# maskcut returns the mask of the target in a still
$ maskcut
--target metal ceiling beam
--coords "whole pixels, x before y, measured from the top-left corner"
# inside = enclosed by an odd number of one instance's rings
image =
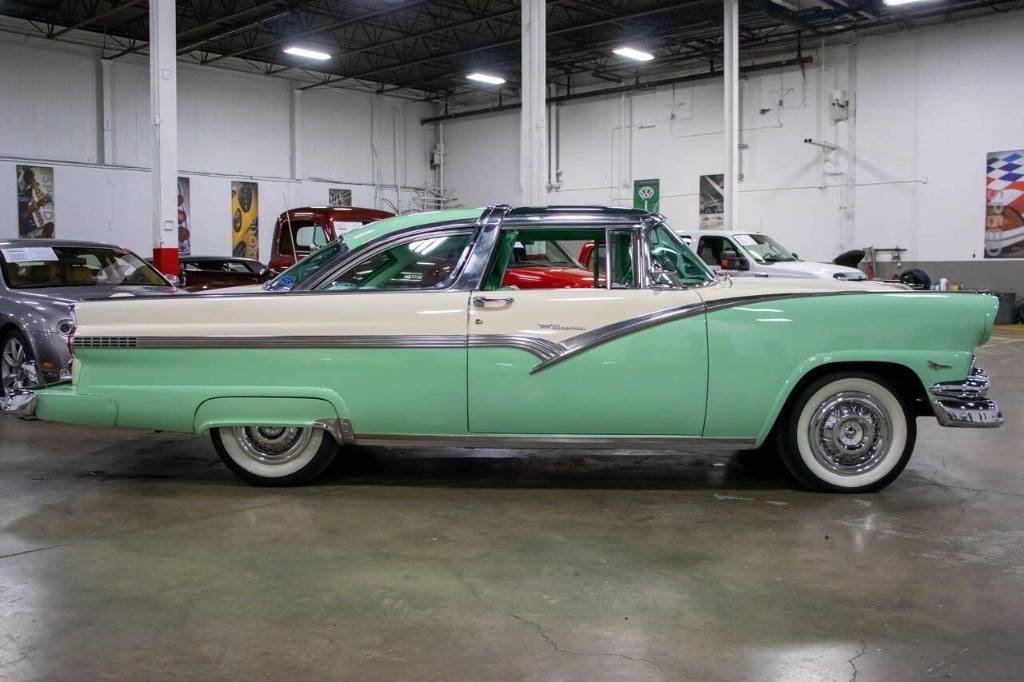
[[[210,64],[231,57],[237,57],[241,55],[264,50],[281,44],[355,24],[414,8],[418,6],[427,4],[430,0],[414,0],[414,1],[402,3],[389,8],[369,12],[342,20],[263,43],[227,53],[206,61],[205,63]]]
[[[301,88],[305,90],[320,87],[351,78],[362,78],[435,61],[463,56],[493,49],[518,45],[521,41],[520,36],[512,39],[432,56],[416,60],[402,62],[357,73],[330,78],[321,83]],[[548,37],[555,36],[601,26],[664,13],[711,2],[717,0],[686,0],[668,6],[596,20],[588,23],[578,24],[546,32]]]
[[[83,19],[55,33],[48,34],[47,37],[53,39],[57,38],[71,31],[76,30],[122,11],[136,5],[140,4],[143,0],[128,0],[111,8],[106,11]]]

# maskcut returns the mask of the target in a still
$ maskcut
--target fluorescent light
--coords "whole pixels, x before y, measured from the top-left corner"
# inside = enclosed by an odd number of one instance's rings
[[[287,54],[295,56],[303,57],[320,61],[328,60],[332,57],[330,54],[314,50],[296,46],[292,46],[284,49],[283,51]]]
[[[914,2],[919,2],[924,0],[884,0],[884,4],[891,6],[895,6],[913,3]]]
[[[613,50],[614,53],[620,56],[630,59],[643,62],[654,60],[654,55],[646,52],[629,47],[622,47]]]
[[[466,76],[468,79],[494,85],[501,85],[506,82],[504,78],[484,73],[474,72]]]

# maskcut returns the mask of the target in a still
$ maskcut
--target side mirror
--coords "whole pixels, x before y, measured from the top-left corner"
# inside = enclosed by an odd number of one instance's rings
[[[749,261],[745,257],[739,256],[735,256],[733,257],[723,257],[721,260],[721,266],[723,270],[745,271],[749,271],[750,267]]]
[[[178,276],[172,275],[164,275],[167,280],[175,287],[179,286],[180,281]]]
[[[652,259],[650,268],[648,272],[649,279],[656,286],[661,286],[677,288],[683,288],[682,283],[674,273],[664,268],[661,262],[656,259]]]
[[[799,260],[799,257],[797,253],[796,252],[792,252],[791,254],[795,260],[796,259]]]

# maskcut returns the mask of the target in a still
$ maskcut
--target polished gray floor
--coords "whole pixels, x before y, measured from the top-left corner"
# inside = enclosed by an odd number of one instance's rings
[[[918,451],[902,478],[882,494],[833,497],[796,490],[770,460],[750,454],[622,452],[618,457],[571,451],[361,450],[318,485],[300,489],[264,490],[239,485],[219,463],[206,439],[0,420],[0,680],[266,679],[271,680],[1020,680],[1024,670],[1024,334],[1002,329],[980,354],[1010,423],[996,431],[940,429],[933,420],[920,420]]]

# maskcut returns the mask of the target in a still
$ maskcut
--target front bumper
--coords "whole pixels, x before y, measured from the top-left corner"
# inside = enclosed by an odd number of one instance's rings
[[[936,399],[932,401],[932,408],[940,425],[947,427],[992,428],[1001,426],[1004,421],[1001,410],[996,402],[986,397],[992,382],[983,370],[972,365],[967,378],[960,381],[951,381],[936,383],[930,389]]]

